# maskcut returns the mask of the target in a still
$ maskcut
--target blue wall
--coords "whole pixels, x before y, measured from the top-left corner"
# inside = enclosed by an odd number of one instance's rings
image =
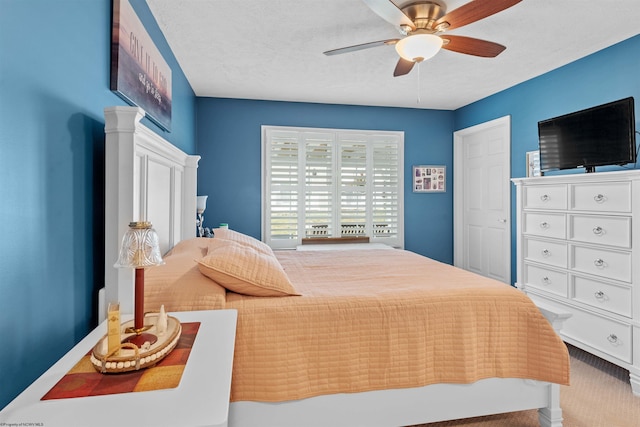
[[[209,195],[204,226],[214,227],[221,222],[229,223],[232,228],[260,239],[261,233],[261,125],[316,127],[347,129],[399,130],[405,131],[405,195],[405,248],[447,263],[453,263],[453,193],[450,184],[446,193],[423,194],[413,193],[411,181],[412,165],[425,164],[447,165],[447,181],[451,183],[453,152],[452,148],[453,112],[447,111],[371,107],[208,98],[197,98],[197,128],[198,152],[201,156],[198,178],[198,193]]]
[[[511,150],[511,177],[522,177],[526,175],[525,163],[525,152],[538,149],[537,121],[557,116],[630,96],[635,97],[636,121],[640,116],[640,44],[640,35],[627,40],[560,68],[464,107],[455,112],[455,129],[460,130],[490,120],[507,115],[511,116],[512,145]],[[515,187],[512,188],[512,282],[515,282],[516,269],[515,264]],[[549,174],[584,173],[584,168],[572,171],[560,171]],[[617,170],[622,167],[598,167],[597,171]],[[625,168],[634,168],[632,164]],[[640,129],[637,121],[636,128]]]
[[[0,367],[0,409],[86,334],[96,321],[96,292],[103,284],[104,232],[104,106],[127,104],[109,90],[110,65],[111,0],[2,0],[0,15],[0,234]],[[188,153],[195,153],[195,96],[143,0],[132,0],[132,4],[173,71],[173,128],[171,133],[165,133],[145,119],[146,124]]]

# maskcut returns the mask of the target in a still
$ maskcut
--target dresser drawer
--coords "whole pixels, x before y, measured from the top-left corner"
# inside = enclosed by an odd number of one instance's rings
[[[524,214],[523,223],[524,221],[523,233],[547,237],[566,239],[566,217],[564,214],[544,213],[533,213],[529,212]]]
[[[567,185],[541,185],[539,186],[526,186],[523,188],[524,192],[524,208],[547,209],[553,209],[560,210],[567,209]]]
[[[569,239],[583,242],[627,248],[631,247],[631,217],[617,217],[590,215],[569,215]]]
[[[613,356],[628,363],[632,362],[632,329],[630,325],[619,322],[588,312],[577,309],[570,310],[573,315],[566,323],[562,331],[567,335],[590,346]]]
[[[556,294],[567,298],[568,281],[567,280],[567,273],[548,269],[541,267],[528,264],[525,264],[524,271],[524,280],[527,287],[532,287]]]
[[[632,328],[630,324],[619,322],[592,312],[586,311],[573,306],[558,303],[536,295],[529,295],[534,302],[554,308],[562,312],[571,313],[570,317],[564,322],[560,335],[571,339],[608,354],[627,363],[632,363]]]
[[[572,279],[572,298],[577,301],[605,310],[628,317],[632,317],[632,295],[631,288],[602,282],[588,278],[574,276]]]
[[[604,212],[631,212],[631,182],[608,182],[606,183],[596,183],[574,184],[570,186],[570,191],[571,209]]]
[[[525,239],[525,259],[563,268],[567,268],[567,244],[559,242],[554,242],[532,239]]]
[[[608,250],[600,248],[584,247],[576,245],[572,247],[570,261],[570,268],[586,273],[598,276],[627,282],[631,282],[631,273],[632,257],[630,252]]]

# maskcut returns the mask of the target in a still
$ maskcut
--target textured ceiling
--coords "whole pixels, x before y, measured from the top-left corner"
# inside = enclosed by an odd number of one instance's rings
[[[370,10],[362,0],[146,0],[185,74],[197,96],[437,109],[456,109],[544,73],[638,34],[640,18],[640,0],[526,0],[502,12],[450,32],[500,43],[508,47],[498,58],[480,58],[443,50],[433,58],[415,67],[409,75],[394,78],[392,74],[398,57],[393,46],[385,46],[329,57],[321,53],[327,50],[400,36],[394,27]],[[469,0],[447,0],[448,12],[464,4]],[[399,6],[409,3],[396,1]]]

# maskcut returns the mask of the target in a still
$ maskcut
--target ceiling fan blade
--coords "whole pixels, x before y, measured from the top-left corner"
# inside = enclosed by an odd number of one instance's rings
[[[482,57],[495,57],[505,50],[505,46],[493,42],[462,36],[447,35],[445,36],[441,36],[444,42],[442,48],[460,53]]]
[[[366,5],[373,11],[382,18],[393,25],[399,27],[403,25],[408,26],[411,30],[415,30],[416,28],[414,24],[409,17],[406,16],[394,3],[389,0],[363,0]]]
[[[415,62],[406,60],[402,58],[400,58],[395,68],[393,76],[396,77],[408,74],[411,71],[415,64]]]
[[[365,49],[376,47],[384,45],[395,45],[400,39],[386,39],[388,40],[383,40],[366,43],[335,49],[323,52],[325,55],[329,56],[346,53],[352,52]]]
[[[485,18],[494,14],[502,11],[520,2],[522,0],[474,0],[448,13],[436,21],[434,28],[438,28],[439,24],[444,26],[440,30],[449,30],[461,27]]]

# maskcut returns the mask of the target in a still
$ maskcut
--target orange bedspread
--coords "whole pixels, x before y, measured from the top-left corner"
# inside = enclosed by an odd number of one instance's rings
[[[569,383],[569,357],[564,344],[529,298],[513,287],[406,251],[396,250],[364,250],[360,251],[284,251],[275,253],[300,296],[273,298],[250,297],[228,292],[226,307],[238,309],[238,323],[231,395],[231,400],[278,401],[292,400],[324,394],[413,387],[437,383],[468,383],[490,377],[526,378],[565,384]]]

